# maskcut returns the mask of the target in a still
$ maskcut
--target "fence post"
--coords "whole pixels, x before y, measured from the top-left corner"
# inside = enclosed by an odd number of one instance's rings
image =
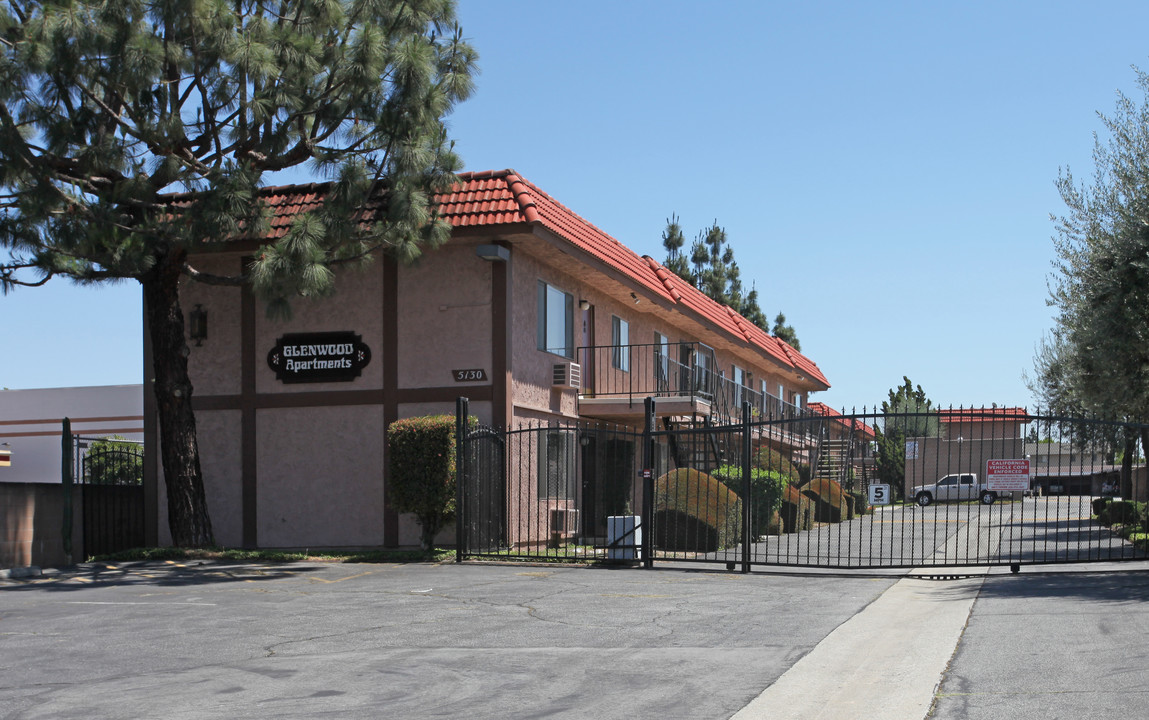
[[[456,439],[455,443],[456,461],[456,563],[462,562],[466,550],[465,521],[464,515],[466,510],[465,491],[466,466],[469,453],[466,434],[467,428],[467,418],[469,414],[469,398],[459,396],[456,403]]]
[[[61,477],[63,493],[63,514],[62,539],[66,565],[72,565],[73,543],[73,441],[69,418],[65,417],[62,422],[61,449]]]
[[[742,518],[743,528],[742,557],[742,573],[749,573],[751,556],[750,549],[752,525],[751,518],[752,492],[751,469],[752,460],[751,443],[751,404],[744,400],[742,408],[743,440],[742,445],[742,466],[743,488]]]
[[[643,504],[642,519],[639,527],[643,528],[641,544],[641,548],[644,568],[649,569],[653,568],[652,540],[654,503],[653,498],[654,488],[653,467],[654,463],[653,432],[655,421],[654,405],[655,401],[654,397],[647,396],[644,401],[643,460]]]

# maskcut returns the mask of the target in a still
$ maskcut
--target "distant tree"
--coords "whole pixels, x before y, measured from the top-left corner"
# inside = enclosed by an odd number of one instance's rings
[[[142,446],[138,443],[128,441],[122,436],[114,435],[109,437],[91,442],[83,458],[82,470],[85,483],[97,485],[142,485],[144,456]]]
[[[252,288],[273,315],[286,315],[293,295],[325,296],[333,292],[333,266],[362,264],[378,249],[406,261],[446,240],[450,229],[429,204],[434,190],[449,187],[460,164],[446,135],[445,115],[471,92],[475,53],[458,33],[452,0],[323,0],[140,3],[127,0],[38,1],[6,0],[0,7],[0,250],[0,290],[41,285],[56,275],[87,284],[133,280],[141,284],[151,347],[171,539],[178,547],[214,544],[200,467],[180,289],[182,280]],[[268,228],[267,210],[255,198],[268,173],[303,167],[335,180],[322,208],[297,219],[282,239],[261,248],[245,272],[223,278],[195,266],[193,255],[213,243],[240,236],[261,238]]]
[[[940,422],[936,410],[920,385],[915,388],[908,377],[903,377],[903,385],[890,389],[888,400],[881,403],[882,421],[875,429],[877,446],[876,469],[879,482],[891,484],[895,497],[901,499],[904,495],[906,441],[911,438],[940,436]]]
[[[771,332],[774,336],[786,342],[797,350],[801,351],[800,342],[793,327],[786,324],[786,319],[783,313],[779,312],[775,319]]]
[[[1105,132],[1094,136],[1092,182],[1078,183],[1068,168],[1060,173],[1056,184],[1067,211],[1056,219],[1055,247],[1058,257],[1050,284],[1050,304],[1056,308],[1055,329],[1038,347],[1034,376],[1026,378],[1032,392],[1051,413],[1062,415],[1089,413],[1116,419],[1143,420],[1149,417],[1149,312],[1149,191],[1149,75],[1134,67],[1141,97],[1138,101],[1119,92],[1115,111],[1110,115],[1098,113]],[[1137,433],[1101,439],[1123,445],[1122,495],[1131,491],[1129,459],[1136,455]],[[1149,451],[1149,428],[1139,431],[1141,445]],[[1074,438],[1079,445],[1099,438]]]
[[[685,281],[694,284],[689,262],[681,251],[685,243],[685,237],[676,215],[672,215],[667,221],[667,226],[663,233],[662,239],[664,248],[667,253],[666,260],[664,264],[667,268]]]
[[[715,222],[706,231],[700,231],[691,245],[688,256],[684,251],[685,237],[677,215],[672,215],[662,235],[663,246],[667,253],[664,265],[685,281],[690,283],[709,297],[730,307],[767,333],[773,332],[769,323],[759,304],[758,292],[753,283],[750,291],[744,293],[740,270],[728,241],[726,231]],[[796,334],[791,326],[784,326],[781,331],[787,336],[779,336],[796,349],[800,350]]]

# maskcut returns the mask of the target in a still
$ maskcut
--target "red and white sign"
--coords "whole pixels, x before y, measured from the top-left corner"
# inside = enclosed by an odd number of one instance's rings
[[[1030,461],[1026,459],[991,459],[987,461],[986,473],[987,489],[1000,492],[1025,491],[1030,489]]]

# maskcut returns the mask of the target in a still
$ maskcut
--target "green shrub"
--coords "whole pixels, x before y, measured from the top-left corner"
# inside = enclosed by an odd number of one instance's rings
[[[750,505],[751,511],[751,534],[754,538],[768,533],[771,522],[782,506],[784,489],[788,484],[787,479],[780,472],[751,467]],[[711,474],[736,493],[745,503],[744,486],[741,466],[723,465]]]
[[[387,481],[390,505],[399,512],[414,514],[421,527],[421,545],[424,550],[431,549],[436,533],[454,519],[456,500],[456,470],[455,415],[439,415],[412,418],[396,421],[389,426],[387,435],[389,468]]]
[[[667,473],[656,480],[654,486],[654,514],[653,543],[663,549],[696,552],[710,552],[735,545],[740,541],[741,503],[737,495],[721,482],[707,474],[691,468],[682,468]]]
[[[844,519],[848,519],[848,509],[845,503],[844,494],[838,482],[824,478],[814,478],[809,483],[802,487],[801,491],[815,503],[815,520],[819,522],[839,522]]]
[[[1109,498],[1104,497],[1094,498],[1091,502],[1092,510],[1094,515],[1100,516],[1110,501]]]
[[[763,445],[754,455],[752,463],[754,467],[764,470],[777,472],[789,482],[797,482],[800,476],[797,468],[786,455],[771,447]]]
[[[814,520],[815,510],[814,502],[793,485],[788,485],[784,488],[783,503],[780,511],[783,531],[787,533],[797,532],[812,529]]]
[[[1121,525],[1141,525],[1145,516],[1144,504],[1131,501],[1115,501],[1110,503],[1106,509],[1109,522],[1106,524]]]
[[[864,515],[870,512],[870,508],[867,494],[864,492],[856,492],[850,494],[854,499],[854,503],[853,507],[855,515]]]

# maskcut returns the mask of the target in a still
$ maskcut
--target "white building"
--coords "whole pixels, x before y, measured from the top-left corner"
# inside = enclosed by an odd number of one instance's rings
[[[131,440],[143,441],[143,385],[128,385],[12,390],[0,390],[0,450],[10,451],[10,466],[0,466],[0,482],[57,483],[61,481],[62,418],[69,417],[73,434],[85,437],[105,437],[115,435]]]

